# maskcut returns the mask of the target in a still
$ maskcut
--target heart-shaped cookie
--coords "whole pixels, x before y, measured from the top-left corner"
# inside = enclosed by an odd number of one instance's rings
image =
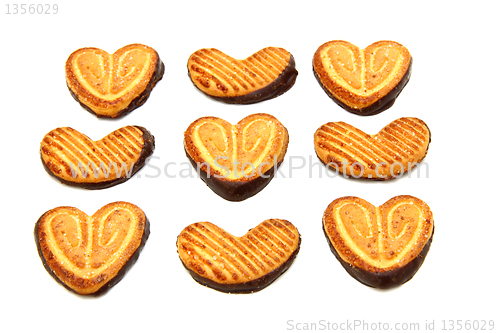
[[[401,44],[391,41],[383,41],[375,42],[363,50],[348,42],[336,40],[325,43],[318,48],[313,59],[313,71],[318,81],[327,94],[339,105],[348,111],[360,115],[372,115],[383,111],[391,106],[409,80],[411,73],[412,58],[408,50]]]
[[[164,76],[164,66],[157,53],[153,48],[140,44],[132,44],[121,48],[112,54],[97,48],[82,48],[72,53],[67,60],[65,68],[67,85],[72,95],[85,109],[99,117],[114,118],[121,117],[144,104],[157,82]]]
[[[298,73],[295,67],[294,57],[286,49],[275,47],[267,47],[242,60],[235,59],[216,49],[201,49],[193,53],[188,60],[188,70],[191,80],[197,88],[207,95],[222,102],[238,104],[251,104],[276,97],[284,93],[294,85]]]
[[[349,177],[379,180],[393,179],[401,176],[421,162],[426,155],[431,138],[430,132],[426,124],[418,118],[400,118],[387,125],[377,135],[369,135],[358,129],[344,122],[331,122],[323,125],[315,132],[314,139],[315,150],[321,161],[339,173]]]
[[[298,231],[293,224],[285,220],[269,219],[260,224],[241,237],[235,237],[217,226],[209,222],[194,223],[185,228],[179,235],[177,239],[177,247],[179,256],[184,266],[195,280],[201,284],[223,292],[236,293],[248,293],[261,290],[269,285],[288,269],[294,260],[299,250],[301,239]]]
[[[144,166],[146,160],[153,152],[155,146],[154,138],[149,131],[142,127],[136,126],[126,126],[115,131],[98,141],[93,141],[85,135],[69,127],[56,128],[44,136],[40,148],[41,159],[46,171],[63,183],[88,189],[101,189],[113,186],[126,181]]]
[[[379,207],[374,206],[365,200],[355,197],[345,197],[334,200],[328,207],[324,213],[323,220],[323,229],[331,249],[334,254],[349,274],[362,283],[372,287],[384,289],[390,288],[403,284],[413,277],[422,264],[429,250],[434,230],[434,224],[432,212],[426,203],[419,199],[408,195],[394,197]]]
[[[59,207],[49,210],[40,217],[35,226],[34,234],[38,252],[45,268],[52,276],[70,290],[82,295],[101,294],[120,281],[126,272],[137,259],[149,235],[149,223],[144,213],[139,207],[127,202],[115,202],[106,205],[90,216],[75,207]]]
[[[242,201],[254,195],[264,188],[271,180],[275,172],[283,160],[288,146],[288,130],[274,117],[267,114],[254,114],[242,119],[238,124],[233,125],[222,119],[214,117],[204,117],[195,121],[189,126],[184,135],[184,145],[187,156],[202,178],[213,191],[225,199],[232,201]]]

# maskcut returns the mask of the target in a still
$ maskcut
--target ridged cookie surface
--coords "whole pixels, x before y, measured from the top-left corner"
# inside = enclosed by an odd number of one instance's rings
[[[244,60],[237,60],[214,48],[206,49],[201,49],[193,53],[188,60],[188,71],[191,79],[195,86],[205,94],[222,102],[240,104],[248,104],[258,102],[276,97],[284,93],[294,85],[298,73],[295,68],[295,62],[293,56],[283,48],[273,47],[267,47],[257,52]]]
[[[344,122],[331,122],[323,125],[314,133],[314,144],[317,155],[323,163],[346,176],[357,178],[380,180],[396,178],[416,166],[426,156],[431,137],[430,131],[426,124],[420,119],[403,117],[392,122],[375,135],[369,135],[358,129]]]
[[[72,95],[85,109],[98,117],[115,118],[123,116],[145,103],[157,82],[162,78],[164,71],[164,66],[157,53],[153,48],[140,44],[132,44],[121,48],[112,54],[97,48],[82,48],[72,53],[67,60],[65,68],[67,85]]]
[[[379,207],[374,206],[365,200],[355,197],[345,197],[334,200],[324,212],[323,221],[323,228],[327,239],[332,251],[350,275],[362,283],[372,287],[385,289],[395,287],[404,283],[413,277],[423,263],[431,244],[434,230],[434,224],[432,212],[426,203],[419,199],[408,195],[402,195],[391,199]]]
[[[364,49],[360,49],[356,46],[346,41],[335,40],[325,43],[318,48],[313,59],[313,71],[318,81],[327,94],[339,105],[348,111],[360,115],[372,115],[383,111],[391,106],[409,80],[411,73],[412,58],[408,50],[401,44],[391,41],[382,41],[376,42]]]
[[[186,268],[197,282],[220,291],[234,293],[248,293],[257,291],[265,288],[288,269],[299,251],[301,238],[299,233],[295,226],[286,220],[271,219],[263,222],[241,237],[235,237],[212,223],[206,222],[195,223],[185,228],[179,235],[177,241],[177,247],[180,259]]]
[[[99,141],[93,141],[85,135],[69,127],[56,128],[44,136],[41,143],[40,150],[42,162],[47,172],[65,184],[90,189],[101,189],[116,185],[127,180],[144,166],[146,160],[153,152],[155,145],[153,136],[145,128],[137,126],[126,126],[114,131]]]
[[[288,131],[276,118],[270,115],[261,113],[247,116],[235,125],[217,117],[203,117],[193,122],[184,133],[184,147],[187,155],[193,165],[199,172],[201,177],[212,190],[223,198],[232,201],[241,201],[253,196],[265,187],[273,177],[275,171],[284,159],[288,145]]]
[[[44,266],[51,276],[60,282],[67,288],[81,295],[101,294],[120,281],[126,272],[136,260],[149,235],[149,223],[144,213],[139,207],[127,202],[115,202],[106,205],[90,216],[75,207],[58,207],[50,210],[43,214],[36,223],[34,233],[37,249]]]

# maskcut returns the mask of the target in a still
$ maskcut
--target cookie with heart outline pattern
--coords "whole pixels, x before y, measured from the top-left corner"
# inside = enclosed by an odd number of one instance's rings
[[[162,79],[164,72],[164,65],[156,51],[151,47],[140,44],[131,44],[121,48],[112,54],[98,48],[88,47],[76,50],[68,58],[65,66],[66,82],[71,94],[81,105],[85,109],[98,117],[111,118],[117,118],[125,115],[144,104],[158,81]]]
[[[295,67],[295,61],[293,55],[285,49],[277,47],[267,47],[242,60],[237,60],[214,48],[204,48],[193,53],[188,60],[188,72],[192,82],[198,89],[208,96],[219,101],[232,104],[251,104],[274,98],[283,94],[294,85],[298,73]]]
[[[149,235],[149,222],[143,211],[137,206],[127,202],[114,202],[104,206],[91,216],[74,207],[61,206],[48,211],[41,216],[35,225],[34,232],[35,241],[39,255],[45,268],[49,274],[68,289],[78,294],[85,295],[102,295],[123,278],[126,272],[136,261]]]
[[[262,290],[273,282],[290,267],[299,251],[301,240],[300,234],[294,225],[288,221],[277,219],[269,219],[250,230],[242,237],[235,237],[219,227],[209,222],[202,222],[191,224],[180,233],[177,239],[177,247],[179,256],[184,266],[195,280],[201,284],[220,291],[230,293],[250,293]]]
[[[422,161],[427,154],[428,149],[431,139],[431,133],[425,122],[417,118],[403,117],[392,122],[386,126],[375,135],[369,135],[355,127],[344,122],[330,122],[321,126],[314,134],[314,146],[318,157],[324,164],[347,177],[377,180],[388,180],[400,177],[406,172],[410,171]]]
[[[313,58],[313,72],[319,83],[329,97],[333,99],[339,106],[352,113],[360,115],[373,115],[381,112],[391,107],[411,77],[412,57],[408,50],[402,45],[393,41],[378,41],[362,49],[346,41],[334,40],[323,44],[316,51]]]
[[[154,152],[155,144],[153,135],[145,127],[136,126],[125,126],[111,133],[100,140],[94,141],[85,135],[69,127],[56,128],[45,135],[40,144],[40,155],[44,168],[49,174],[65,184],[88,189],[104,189],[127,181],[144,166],[147,159]]]
[[[288,145],[288,130],[274,117],[267,114],[260,113],[247,116],[235,125],[216,117],[203,117],[193,122],[184,133],[184,146],[186,154],[194,167],[205,182],[216,194],[229,201],[242,201],[258,193],[270,182],[279,166],[284,159]]]
[[[420,268],[430,248],[434,232],[434,224],[433,215],[428,205],[418,198],[407,195],[400,195],[392,198],[382,205],[377,207],[362,199],[355,197],[344,197],[334,200],[326,209],[323,216],[323,230],[332,251],[335,256],[350,275],[363,284],[376,288],[385,289],[396,287],[410,280]]]

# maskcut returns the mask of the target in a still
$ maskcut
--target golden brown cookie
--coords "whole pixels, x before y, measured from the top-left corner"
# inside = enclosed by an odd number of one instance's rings
[[[298,230],[287,220],[271,219],[263,222],[241,237],[235,237],[217,226],[209,222],[194,223],[185,228],[177,238],[177,247],[179,256],[183,264],[195,280],[201,284],[223,292],[234,293],[248,293],[261,290],[269,285],[288,269],[294,260],[299,250],[301,239]]]
[[[387,125],[377,135],[369,135],[358,129],[344,122],[331,122],[323,125],[314,133],[314,144],[317,155],[321,161],[339,173],[349,177],[379,180],[384,180],[396,178],[415,167],[426,156],[431,137],[430,131],[425,123],[417,118],[408,118],[404,117],[396,120]]]
[[[426,203],[419,199],[408,195],[402,195],[391,199],[379,207],[374,206],[365,200],[355,197],[345,197],[334,200],[328,207],[324,213],[323,220],[323,229],[331,249],[334,254],[349,274],[361,283],[372,287],[384,289],[395,287],[405,283],[414,276],[422,264],[429,250],[432,240],[434,229],[434,224],[432,212]]]
[[[157,53],[153,48],[140,44],[132,44],[121,48],[112,54],[97,48],[82,48],[72,53],[67,60],[65,68],[67,85],[72,95],[85,109],[98,117],[114,118],[121,117],[144,104],[157,82],[164,76],[164,66]]]
[[[139,207],[127,202],[115,202],[106,205],[90,216],[75,207],[59,207],[49,210],[40,217],[35,226],[34,233],[37,249],[44,266],[51,276],[61,283],[67,288],[81,295],[102,294],[121,280],[126,272],[137,259],[149,235],[149,223],[144,213]]]
[[[295,67],[294,57],[286,49],[275,47],[267,47],[257,52],[244,60],[237,60],[214,48],[197,50],[188,58],[188,70],[190,78],[196,87],[207,95],[222,102],[238,104],[251,104],[276,97],[284,93],[294,85],[298,73]]]
[[[410,79],[411,72],[412,58],[408,50],[401,44],[391,41],[380,41],[372,44],[364,49],[360,49],[356,46],[346,41],[335,40],[322,44],[314,54],[313,63],[313,71],[318,81],[327,94],[340,106],[350,112],[360,115],[372,115],[383,111],[392,106],[396,99]]]
[[[153,152],[155,146],[154,138],[149,131],[142,127],[136,126],[126,126],[115,131],[98,141],[93,141],[85,135],[69,127],[56,128],[44,136],[40,148],[41,159],[45,169],[50,174],[65,184],[90,189],[101,189],[113,186],[126,181],[144,166],[146,160]]]
[[[184,133],[184,148],[189,159],[207,185],[217,194],[227,200],[234,201],[242,201],[254,195],[263,189],[273,177],[275,172],[283,160],[288,146],[288,130],[274,117],[267,114],[254,114],[242,119],[238,124],[233,125],[222,119],[214,117],[203,117],[192,123]]]

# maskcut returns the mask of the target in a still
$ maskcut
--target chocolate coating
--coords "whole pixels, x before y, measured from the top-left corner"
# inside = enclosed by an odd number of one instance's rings
[[[143,133],[142,137],[144,141],[144,146],[136,163],[134,163],[132,170],[130,173],[130,177],[125,176],[113,180],[100,182],[90,183],[73,182],[60,178],[51,171],[44,162],[40,151],[40,155],[42,162],[42,164],[46,172],[50,175],[66,185],[78,187],[91,190],[95,190],[108,188],[122,183],[128,180],[144,166],[146,161],[149,156],[151,156],[155,148],[155,142],[154,137],[146,128],[139,126],[134,126],[140,129]]]
[[[380,178],[364,176],[358,177],[354,177],[350,175],[342,175],[352,179],[358,179],[372,181],[383,181],[401,178],[405,175],[402,173],[396,177],[390,178],[392,177]],[[416,163],[421,163],[422,161],[426,156],[431,142],[432,136],[430,129],[426,123],[425,125],[429,134],[429,143],[426,150],[425,155]],[[337,173],[341,174],[341,170],[339,170],[335,169],[332,165],[329,165],[322,160],[316,153],[318,160],[331,170]],[[335,164],[340,166],[343,164],[340,162]],[[413,169],[406,171],[409,173],[414,169],[412,168]]]
[[[380,272],[372,272],[361,269],[350,264],[343,260],[335,249],[328,236],[323,225],[323,231],[332,252],[348,273],[355,279],[361,283],[370,287],[381,289],[390,289],[402,285],[411,279],[416,273],[422,265],[429,250],[432,242],[434,231],[434,227],[431,236],[419,254],[412,260],[404,266],[390,271]]]
[[[148,219],[146,215],[145,224],[143,234],[140,245],[126,263],[112,279],[93,294],[79,295],[84,297],[87,296],[101,296],[105,294],[114,286],[121,281],[127,272],[133,265],[137,261],[142,250],[146,242],[149,237],[150,231],[150,224]],[[35,225],[34,232],[34,236],[37,249],[40,258],[44,267],[49,274],[59,283],[67,289],[75,293],[75,291],[67,285],[61,281],[51,269],[47,262],[40,245],[39,238],[37,237],[39,226],[40,219],[44,216],[42,215],[38,220]]]
[[[277,97],[288,91],[295,83],[298,72],[295,67],[295,61],[293,55],[290,54],[290,59],[289,63],[283,72],[279,75],[277,79],[272,82],[268,85],[251,93],[245,95],[229,97],[218,97],[207,94],[202,91],[206,96],[219,101],[230,104],[252,104]],[[188,70],[188,75],[195,86],[195,85]]]
[[[352,108],[336,98],[322,83],[313,66],[313,72],[315,77],[320,85],[329,97],[336,103],[341,107],[351,113],[356,114],[362,116],[366,116],[375,115],[384,111],[391,107],[394,103],[396,99],[399,95],[410,79],[413,59],[411,57],[409,66],[406,72],[400,82],[387,94],[383,97],[367,107],[359,109]]]
[[[206,171],[198,167],[197,163],[193,160],[185,149],[185,153],[192,165],[194,169],[199,170],[199,175],[211,190],[221,197],[229,201],[243,201],[253,196],[266,187],[273,178],[275,172],[283,161],[278,161],[278,163],[272,167],[261,176],[248,181],[231,180],[223,177],[217,177],[214,175],[208,175]]]
[[[265,275],[260,278],[248,282],[237,284],[223,284],[217,283],[207,278],[201,276],[189,268],[181,261],[194,280],[203,285],[222,292],[238,294],[246,294],[259,291],[267,287],[286,271],[293,263],[300,249],[301,239],[299,234],[299,242],[297,248],[288,259],[288,260],[281,265],[276,269]]]
[[[86,110],[92,114],[99,118],[118,118],[122,117],[126,115],[137,108],[143,105],[149,97],[151,93],[157,82],[161,80],[164,74],[164,64],[159,57],[154,72],[145,90],[141,94],[131,101],[131,102],[128,106],[112,117],[110,116],[101,115],[96,113],[89,107],[80,101],[78,97],[68,86],[71,96]]]

